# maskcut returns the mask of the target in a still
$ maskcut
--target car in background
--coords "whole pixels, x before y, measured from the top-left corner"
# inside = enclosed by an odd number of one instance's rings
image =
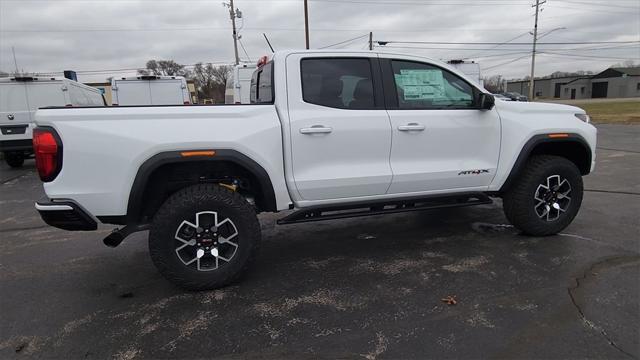
[[[117,78],[112,78],[111,83],[113,97],[112,106],[138,105],[187,105],[191,104],[190,96],[185,78],[181,76],[172,76],[141,75],[136,76]]]
[[[107,106],[100,90],[66,78],[56,77],[22,76],[0,78],[0,151],[4,154],[4,158],[8,165],[15,168],[22,166],[25,159],[33,154],[32,145],[32,130],[35,126],[34,114],[38,108],[53,106],[77,107],[86,106]]]
[[[504,95],[495,93],[497,94],[491,94],[495,97],[493,98],[504,101],[512,101],[511,98],[508,97]]]
[[[529,101],[528,97],[524,95],[520,94],[516,92],[506,92],[501,95],[503,95],[513,101],[521,101],[525,102]]]

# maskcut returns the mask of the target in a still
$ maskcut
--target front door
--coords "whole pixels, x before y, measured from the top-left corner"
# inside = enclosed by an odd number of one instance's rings
[[[337,53],[335,57],[311,58],[298,53],[287,57],[288,96],[293,178],[301,200],[321,200],[359,197],[385,194],[390,185],[392,176],[389,161],[391,142],[391,129],[388,114],[384,109],[377,58],[345,56]]]
[[[393,181],[389,190],[390,194],[460,190],[480,190],[489,185],[495,174],[499,157],[501,124],[496,110],[478,110],[477,98],[480,91],[464,79],[445,69],[422,61],[382,60],[386,89],[392,89],[392,94],[385,94],[390,105],[388,110],[392,125],[392,138],[391,163],[393,174]]]
[[[575,99],[576,97],[576,89],[571,89],[571,99]]]

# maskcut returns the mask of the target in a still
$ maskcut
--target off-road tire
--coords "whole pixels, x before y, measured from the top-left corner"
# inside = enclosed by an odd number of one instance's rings
[[[8,165],[13,168],[19,168],[23,166],[25,159],[25,157],[23,153],[19,152],[5,152],[4,154],[5,160]]]
[[[261,229],[254,209],[243,196],[230,190],[214,184],[199,184],[182,189],[170,196],[159,209],[153,218],[149,236],[149,250],[152,261],[162,275],[175,284],[187,290],[208,290],[223,287],[239,280],[249,267],[258,253],[261,236]],[[215,211],[234,222],[237,229],[237,242],[238,246],[235,254],[228,263],[214,270],[208,271],[201,271],[185,265],[176,254],[175,241],[176,230],[185,219],[189,221],[198,213],[204,211]]]
[[[508,220],[517,228],[527,235],[536,236],[544,236],[556,234],[566,228],[572,221],[578,213],[583,197],[583,184],[580,171],[574,163],[563,157],[547,155],[532,156],[528,161],[524,169],[515,182],[506,192],[503,196],[503,209]],[[545,183],[549,176],[558,175],[569,182],[571,187],[570,202],[565,212],[561,213],[555,221],[548,221],[540,217],[534,208],[537,202],[534,198],[539,185]]]

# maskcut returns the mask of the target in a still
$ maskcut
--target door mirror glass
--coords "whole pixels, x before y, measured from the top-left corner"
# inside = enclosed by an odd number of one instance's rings
[[[481,93],[479,97],[479,99],[480,109],[487,110],[488,110],[492,109],[495,104],[495,99],[493,95],[486,93]]]

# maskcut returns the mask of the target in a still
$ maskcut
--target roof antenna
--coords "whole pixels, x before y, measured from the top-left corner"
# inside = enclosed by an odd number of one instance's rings
[[[263,35],[268,45],[272,52],[273,54],[274,52],[274,50],[268,38],[264,32]]]
[[[19,71],[17,61],[16,59],[15,50],[14,46],[11,47],[13,55],[13,56],[15,67],[15,75],[17,76],[19,75]]]

